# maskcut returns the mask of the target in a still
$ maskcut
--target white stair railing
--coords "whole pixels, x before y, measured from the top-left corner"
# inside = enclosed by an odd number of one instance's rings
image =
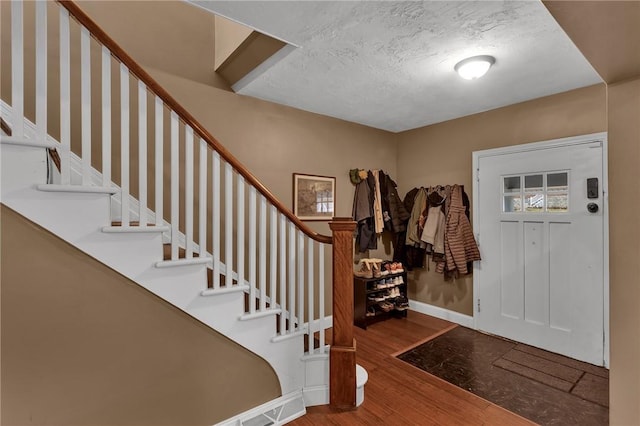
[[[117,191],[120,200],[119,217],[112,218],[120,232],[144,232],[163,231],[170,244],[169,256],[157,262],[158,268],[198,263],[208,264],[210,281],[201,293],[208,295],[232,291],[245,291],[245,319],[276,314],[274,341],[308,333],[307,345],[311,354],[326,352],[324,330],[332,325],[325,313],[325,294],[331,281],[326,271],[326,251],[330,250],[331,238],[314,233],[294,216],[186,111],[72,2],[33,2],[11,1],[11,108],[11,117],[5,117],[14,130],[11,137],[3,137],[2,142],[32,144],[45,143],[48,134],[57,139],[61,160],[60,181],[48,190]],[[25,39],[35,39],[35,64],[25,60]],[[80,179],[72,179],[71,151],[81,157]],[[59,64],[60,79],[47,85],[48,64]],[[27,119],[34,122],[36,131],[27,137],[24,128]],[[46,49],[53,34],[58,38],[59,49]],[[59,130],[52,131],[51,119],[59,114]],[[33,105],[36,117],[24,117]],[[101,175],[101,182],[95,183],[96,169]],[[130,203],[131,196],[139,201],[134,208]],[[34,93],[33,98],[25,99],[25,93]],[[2,93],[4,100],[9,102],[8,93]],[[49,112],[46,105],[56,105]]]

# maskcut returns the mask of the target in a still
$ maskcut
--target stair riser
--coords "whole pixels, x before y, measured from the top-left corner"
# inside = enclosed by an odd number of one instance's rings
[[[109,194],[65,193],[50,193],[39,191],[32,186],[18,192],[14,192],[5,195],[3,182],[3,193],[2,202],[67,241],[75,245],[79,243],[92,241],[102,236],[101,227],[109,222],[108,214]]]
[[[107,234],[100,230],[77,242],[79,247],[120,273],[136,281],[148,271],[162,257],[161,248],[162,234]]]
[[[329,380],[329,364],[328,360],[329,358],[328,354],[324,357],[319,357],[305,360],[305,384],[307,387],[322,386],[327,384]]]
[[[193,316],[187,308],[198,301],[202,298],[201,293],[206,287],[206,265],[189,265],[170,268],[157,268],[154,266],[150,266],[140,275],[134,278],[140,285]],[[214,305],[210,309],[215,310]],[[197,319],[202,320],[196,316]]]
[[[2,186],[2,199],[10,196],[26,188],[32,187],[36,184],[43,184],[47,182],[47,171],[46,149],[40,148],[29,148],[5,144],[0,144],[0,158]]]
[[[235,292],[231,293],[205,297],[202,296],[187,307],[187,311],[192,315],[198,318],[205,323],[224,333],[226,330],[230,330],[234,323],[238,322],[237,319],[244,313],[242,309],[244,296],[244,292]]]

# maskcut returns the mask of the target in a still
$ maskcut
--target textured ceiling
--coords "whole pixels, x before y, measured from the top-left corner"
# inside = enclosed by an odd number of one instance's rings
[[[598,83],[602,80],[539,1],[424,1],[213,1],[191,0],[192,3],[295,45],[295,49],[239,83],[237,93],[394,132],[411,129],[491,109]],[[494,55],[496,63],[485,77],[472,81],[463,80],[452,69],[460,59],[480,54]]]

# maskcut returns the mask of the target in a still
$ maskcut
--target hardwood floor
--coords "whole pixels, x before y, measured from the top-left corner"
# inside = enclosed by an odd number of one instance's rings
[[[406,319],[392,319],[369,326],[366,331],[354,326],[354,333],[357,343],[357,362],[367,370],[369,379],[365,387],[365,401],[357,410],[342,412],[333,411],[327,406],[309,407],[306,415],[289,424],[298,426],[319,425],[487,425],[533,425],[530,421],[523,418],[395,358],[395,354],[403,352],[455,326],[449,322],[411,311]]]

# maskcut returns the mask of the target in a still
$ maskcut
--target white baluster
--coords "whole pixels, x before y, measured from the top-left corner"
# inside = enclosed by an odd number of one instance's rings
[[[12,68],[12,107],[13,113],[12,132],[13,137],[20,138],[24,138],[24,58],[23,19],[23,6],[22,1],[11,1],[11,46]]]
[[[256,241],[257,237],[256,232],[256,189],[251,185],[249,188],[249,213],[248,217],[249,223],[249,283],[250,287],[249,298],[249,313],[255,313],[256,297]]]
[[[138,151],[139,163],[138,168],[139,190],[139,226],[143,227],[147,225],[147,126],[148,122],[147,111],[147,91],[146,86],[142,81],[138,80]]]
[[[309,354],[313,354],[315,352],[314,345],[314,333],[312,327],[314,319],[314,246],[315,242],[311,239],[307,239],[308,245],[308,254],[307,252],[308,260],[307,268],[308,274],[307,280],[308,298],[308,322],[309,326],[308,335],[308,349]]]
[[[266,269],[266,260],[267,255],[266,248],[266,235],[267,231],[266,226],[267,218],[266,207],[266,200],[264,196],[260,195],[259,198],[260,203],[259,216],[259,261],[259,278],[260,300],[260,310],[262,311],[266,309],[267,290]],[[271,306],[273,309],[273,302],[271,302]]]
[[[179,148],[178,144],[179,140],[179,123],[177,114],[171,110],[170,125],[170,146],[171,188],[171,260],[177,260],[179,253],[178,247],[179,219]]]
[[[305,286],[304,277],[304,266],[305,262],[304,251],[304,234],[299,229],[297,232],[298,236],[298,240],[297,247],[298,251],[297,256],[297,269],[298,273],[297,282],[298,310],[298,329],[302,330],[305,321],[304,314],[304,290]]]
[[[211,150],[212,154],[212,207],[213,211],[212,216],[213,223],[211,228],[212,236],[213,272],[213,288],[218,289],[220,285],[220,262],[221,258],[220,253],[220,244],[221,240],[220,231],[221,212],[220,205],[220,181],[221,177],[220,172],[220,156],[218,152]]]
[[[232,285],[233,257],[233,241],[232,243],[234,221],[233,220],[233,172],[232,167],[229,163],[225,163],[225,245],[225,256],[226,272],[225,283],[229,289]],[[243,285],[244,283],[237,282],[239,285]]]
[[[90,51],[90,33],[85,27],[81,27],[80,39],[81,47],[81,106],[81,141],[82,163],[82,185],[91,185],[91,89],[91,74]]]
[[[36,139],[41,142],[47,141],[47,46],[47,2],[40,1],[36,3],[36,74],[35,78],[36,92]]]
[[[244,273],[245,267],[244,256],[245,250],[244,243],[244,219],[245,215],[244,208],[245,201],[244,186],[244,179],[241,175],[237,175],[237,205],[236,220],[237,242],[237,247],[236,245],[237,253],[236,257],[237,266],[238,285],[244,285],[245,283]]]
[[[66,185],[70,185],[70,115],[70,41],[69,14],[67,10],[60,6],[60,85],[60,126],[61,150],[60,154],[61,158],[61,184]]]
[[[296,324],[295,323],[296,301],[296,247],[296,230],[293,222],[288,222],[289,228],[288,262],[287,260],[289,272],[288,274],[289,282],[289,286],[288,290],[289,294],[289,331],[294,333]]]
[[[120,68],[121,125],[121,191],[121,218],[123,227],[129,226],[129,193],[130,189],[129,182],[130,175],[129,164],[129,124],[130,119],[129,112],[129,72],[126,66],[121,63]]]
[[[111,56],[110,52],[106,47],[102,46],[101,52],[102,64],[102,86],[101,84],[102,105],[102,186],[107,187],[111,186],[111,134],[112,136],[111,123]]]
[[[286,313],[287,307],[286,280],[287,276],[286,261],[287,257],[286,246],[286,219],[284,215],[280,213],[279,238],[279,257],[280,285],[279,298],[281,310],[280,319],[280,334],[282,335],[286,334]]]
[[[193,173],[194,175],[193,165],[194,161],[193,148],[194,139],[193,130],[190,126],[186,126],[185,129],[185,237],[186,241],[185,243],[186,259],[191,259],[193,256],[193,197],[194,193],[193,186]]]
[[[199,235],[198,242],[200,250],[199,251],[200,257],[206,257],[207,241],[206,237],[207,215],[207,143],[201,138],[199,138],[199,198],[199,217],[198,221],[199,225]]]
[[[269,293],[271,300],[271,307],[276,308],[276,294],[277,260],[277,211],[276,206],[270,205],[270,225],[269,229],[270,247],[269,254],[270,254]]]
[[[325,351],[325,291],[324,270],[325,266],[324,260],[325,244],[320,243],[318,253],[318,295],[319,299],[318,306],[319,314],[318,312],[319,322],[319,351],[322,355]]]
[[[164,174],[163,167],[163,148],[164,144],[163,125],[164,112],[163,103],[160,97],[156,95],[155,100],[155,195],[155,220],[156,226],[164,226],[163,211]]]

